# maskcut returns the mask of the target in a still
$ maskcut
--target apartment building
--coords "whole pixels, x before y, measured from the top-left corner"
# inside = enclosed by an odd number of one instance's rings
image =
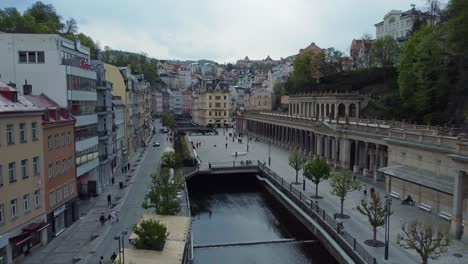
[[[244,102],[244,107],[246,111],[271,111],[273,106],[273,101],[274,97],[272,92],[265,89],[260,89],[262,90],[257,90],[251,91],[245,94],[243,98]]]
[[[218,82],[220,83],[211,82],[210,84],[205,84],[201,92],[193,96],[193,122],[199,125],[204,126],[222,127],[229,125],[230,107],[230,96],[227,83]]]
[[[173,102],[173,113],[178,115],[182,114],[182,93],[179,91],[181,90],[173,90],[172,92],[173,98],[172,96]]]
[[[411,9],[406,11],[396,10],[391,10],[386,14],[381,22],[375,24],[376,32],[376,38],[378,39],[382,38],[386,36],[390,36],[397,40],[402,41],[406,40],[409,32],[412,28],[416,15],[421,12],[415,9]]]
[[[98,172],[99,163],[98,148],[99,143],[97,134],[98,128],[98,116],[96,112],[97,101],[96,86],[96,73],[90,63],[90,49],[82,45],[79,40],[73,41],[56,34],[28,34],[0,33],[0,58],[10,63],[0,63],[0,75],[5,82],[20,85],[26,82],[34,87],[34,94],[45,94],[58,104],[67,107],[76,119],[75,136],[76,166],[78,181],[78,191],[84,198],[91,194],[99,194],[102,189],[101,181]],[[24,92],[20,86],[18,92]]]
[[[125,136],[126,132],[125,131],[126,128],[125,123],[125,106],[120,99],[113,99],[112,102],[113,107],[114,119],[113,117],[114,123],[115,143],[112,145],[115,145],[115,168],[120,169],[122,165],[127,164],[127,158],[125,152],[125,140],[126,142]],[[117,96],[113,98],[118,98]]]
[[[45,245],[47,241],[47,229],[48,225],[45,212],[46,206],[44,202],[44,183],[43,166],[44,162],[42,118],[43,110],[27,100],[15,89],[0,81],[0,187],[0,263],[13,264],[13,259],[17,259],[29,252],[32,247],[39,245]]]
[[[120,98],[121,102],[125,105],[125,109],[124,122],[125,127],[124,132],[125,138],[121,148],[122,152],[122,156],[125,157],[125,160],[130,159],[136,151],[136,147],[133,143],[134,128],[133,127],[133,92],[128,88],[132,85],[128,78],[130,78],[129,71],[122,69],[122,70],[115,66],[108,64],[103,64],[106,72],[106,79],[113,83],[113,87],[112,94],[114,97]]]
[[[193,102],[193,98],[192,91],[186,90],[185,90],[181,92],[182,98],[182,114],[187,114],[191,115],[192,114]]]
[[[36,106],[44,109],[42,120],[43,161],[40,166],[43,173],[43,184],[44,204],[47,217],[47,237],[49,241],[60,235],[63,231],[79,218],[78,205],[75,159],[75,146],[74,137],[76,120],[71,116],[65,107],[60,106],[45,95],[28,95],[23,96]]]

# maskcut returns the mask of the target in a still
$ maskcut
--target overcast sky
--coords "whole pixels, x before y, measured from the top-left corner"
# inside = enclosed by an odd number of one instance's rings
[[[247,56],[251,59],[263,59],[269,54],[274,60],[294,54],[314,41],[321,48],[333,47],[348,53],[352,39],[361,37],[365,32],[375,36],[374,24],[382,20],[384,15],[392,9],[408,10],[412,2],[418,7],[422,7],[426,0],[248,0],[81,0],[77,1],[61,0],[44,0],[43,3],[51,3],[65,19],[72,17],[78,21],[80,31],[99,41],[102,47],[109,46],[114,49],[136,52],[145,52],[152,57],[163,59],[211,59],[220,63],[231,62]],[[0,0],[0,7],[15,7],[22,11],[36,1],[28,0]]]

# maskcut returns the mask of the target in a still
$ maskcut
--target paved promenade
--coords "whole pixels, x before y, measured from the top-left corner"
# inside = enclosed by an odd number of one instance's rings
[[[344,213],[352,217],[343,220],[345,229],[359,241],[369,252],[377,257],[379,263],[396,263],[400,264],[407,263],[420,263],[419,256],[414,252],[403,249],[396,244],[396,236],[401,230],[401,225],[406,221],[417,219],[448,227],[449,223],[435,215],[426,213],[416,207],[402,206],[398,200],[394,200],[392,207],[393,214],[390,221],[391,235],[390,253],[388,262],[384,261],[384,247],[376,248],[365,246],[362,241],[372,239],[372,232],[371,227],[368,222],[367,217],[358,212],[356,208],[363,195],[361,191],[355,191],[350,193],[344,203]],[[232,142],[232,138],[225,139],[228,134],[223,134],[223,130],[219,130],[219,135],[213,136],[190,136],[194,142],[201,142],[201,147],[197,149],[199,157],[203,163],[212,162],[228,162],[244,160],[250,160],[254,161],[259,160],[268,163],[269,145],[263,142],[249,142],[249,151],[246,156],[233,157],[232,153],[237,152],[247,152],[247,138],[244,136],[242,144]],[[279,175],[291,182],[295,181],[295,172],[288,164],[288,159],[289,151],[275,145],[271,144],[271,164],[270,168]],[[467,263],[468,253],[468,241],[454,241],[448,252],[435,261],[430,261],[430,263],[443,263],[458,264]],[[331,215],[339,210],[340,206],[339,199],[330,193],[331,189],[328,180],[319,184],[319,195],[325,198],[318,200],[319,206],[325,210]],[[307,180],[306,183],[306,191],[307,195],[315,194],[315,185]],[[384,229],[382,227],[378,229],[378,239],[384,241]],[[371,181],[364,179],[368,189],[372,185]],[[376,187],[376,191],[383,194],[385,191],[379,187]],[[463,255],[463,258],[454,256],[455,253]],[[300,173],[299,180],[302,183],[302,173]],[[302,185],[298,186],[298,189],[302,189]],[[229,144],[226,149],[225,143]],[[231,128],[228,132],[232,132]]]

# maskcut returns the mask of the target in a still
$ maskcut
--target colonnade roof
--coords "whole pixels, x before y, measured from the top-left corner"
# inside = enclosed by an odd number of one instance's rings
[[[403,181],[413,183],[417,185],[448,194],[453,196],[454,179],[446,176],[438,175],[428,170],[421,169],[405,165],[395,165],[392,166],[381,168],[378,171],[387,175],[391,177],[397,178]]]

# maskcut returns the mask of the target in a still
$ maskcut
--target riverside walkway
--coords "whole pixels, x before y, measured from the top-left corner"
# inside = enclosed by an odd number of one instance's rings
[[[205,170],[208,166],[208,162],[212,162],[212,167],[216,168],[216,162],[224,163],[226,167],[234,161],[239,165],[241,161],[250,160],[254,161],[259,160],[263,162],[273,171],[283,178],[284,182],[291,183],[295,181],[295,171],[288,164],[289,150],[262,142],[248,142],[248,151],[245,137],[243,143],[232,142],[230,137],[226,142],[226,137],[231,130],[225,134],[220,129],[218,135],[204,136],[191,136],[192,142],[201,142],[201,147],[196,150],[202,163],[200,169]],[[344,204],[344,213],[352,217],[343,220],[344,229],[361,244],[365,250],[375,257],[378,263],[419,263],[419,257],[415,252],[403,249],[396,244],[396,236],[401,230],[401,224],[412,219],[419,219],[443,226],[449,226],[448,222],[442,220],[435,215],[426,213],[414,207],[402,206],[399,201],[395,201],[392,206],[393,213],[390,223],[391,233],[390,254],[388,262],[384,260],[384,249],[370,247],[363,244],[365,240],[372,238],[372,231],[366,216],[359,213],[356,208],[362,198],[362,192],[356,191],[349,194]],[[454,241],[448,252],[432,263],[441,263],[460,264],[465,263],[468,255],[468,241]],[[319,195],[325,198],[317,200],[320,208],[332,214],[339,211],[340,205],[338,198],[329,193],[331,189],[328,180],[319,184]],[[300,195],[305,195],[305,199],[312,200],[308,197],[314,194],[315,188],[314,184],[306,179],[306,192]],[[384,231],[382,226],[378,230],[377,239],[384,241]],[[232,152],[248,152],[246,156],[233,157]],[[379,186],[375,186],[377,192],[385,193]],[[302,185],[292,185],[298,190],[302,190]],[[372,183],[363,182],[369,189]],[[302,182],[302,173],[298,181]],[[268,166],[269,157],[272,165]],[[226,149],[225,143],[229,144]]]

